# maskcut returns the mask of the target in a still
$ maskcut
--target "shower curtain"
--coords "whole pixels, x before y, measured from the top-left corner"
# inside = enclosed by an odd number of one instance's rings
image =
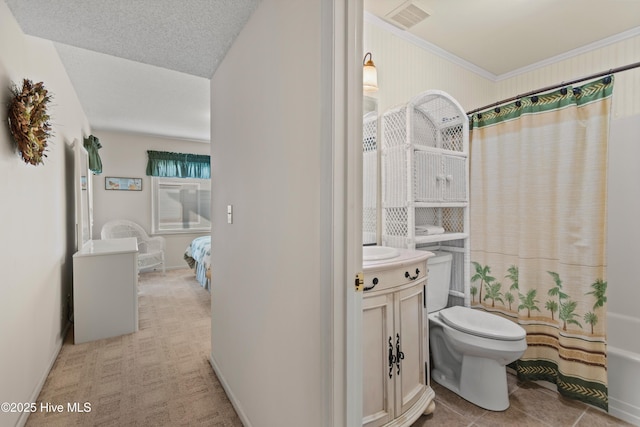
[[[522,358],[511,365],[521,380],[544,380],[555,384],[562,395],[608,410],[606,342],[606,175],[611,93],[613,89],[613,76],[600,80],[520,100],[470,117],[470,215],[472,275],[471,287],[472,307],[485,310],[513,320],[526,329],[528,347]]]

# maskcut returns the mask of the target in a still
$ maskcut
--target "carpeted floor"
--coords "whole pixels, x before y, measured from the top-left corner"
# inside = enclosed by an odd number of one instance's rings
[[[210,294],[196,283],[192,269],[167,271],[166,277],[159,273],[144,273],[139,276],[139,331],[132,334],[77,345],[73,345],[73,333],[71,329],[37,400],[37,408],[47,404],[64,406],[62,412],[39,411],[30,415],[26,426],[243,426],[208,362],[211,347],[210,320]],[[78,403],[76,408],[89,409],[84,412],[69,412],[69,404]]]

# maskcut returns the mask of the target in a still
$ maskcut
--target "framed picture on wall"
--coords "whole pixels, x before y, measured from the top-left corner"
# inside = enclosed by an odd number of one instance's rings
[[[136,191],[142,191],[142,178],[113,177],[105,177],[105,190],[113,190]]]

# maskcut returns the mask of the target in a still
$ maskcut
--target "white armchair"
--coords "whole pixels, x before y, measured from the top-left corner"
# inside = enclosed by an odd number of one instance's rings
[[[165,247],[165,239],[160,236],[150,237],[142,227],[136,223],[126,220],[113,220],[104,224],[101,230],[101,239],[107,239],[136,237],[138,246],[138,271],[149,268],[161,266],[163,274],[165,273],[165,259],[164,255]]]

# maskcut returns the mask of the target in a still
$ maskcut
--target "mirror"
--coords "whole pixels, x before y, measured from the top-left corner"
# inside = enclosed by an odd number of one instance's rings
[[[76,239],[77,249],[82,248],[92,237],[92,227],[93,223],[92,212],[92,193],[91,174],[89,167],[88,153],[80,141],[74,140],[74,163],[75,168],[74,179],[75,193]]]
[[[377,236],[378,222],[377,213],[378,187],[377,183],[378,177],[378,150],[377,146],[378,124],[377,99],[368,96],[364,96],[363,101],[363,210],[363,228],[362,233],[364,245],[377,244]]]

